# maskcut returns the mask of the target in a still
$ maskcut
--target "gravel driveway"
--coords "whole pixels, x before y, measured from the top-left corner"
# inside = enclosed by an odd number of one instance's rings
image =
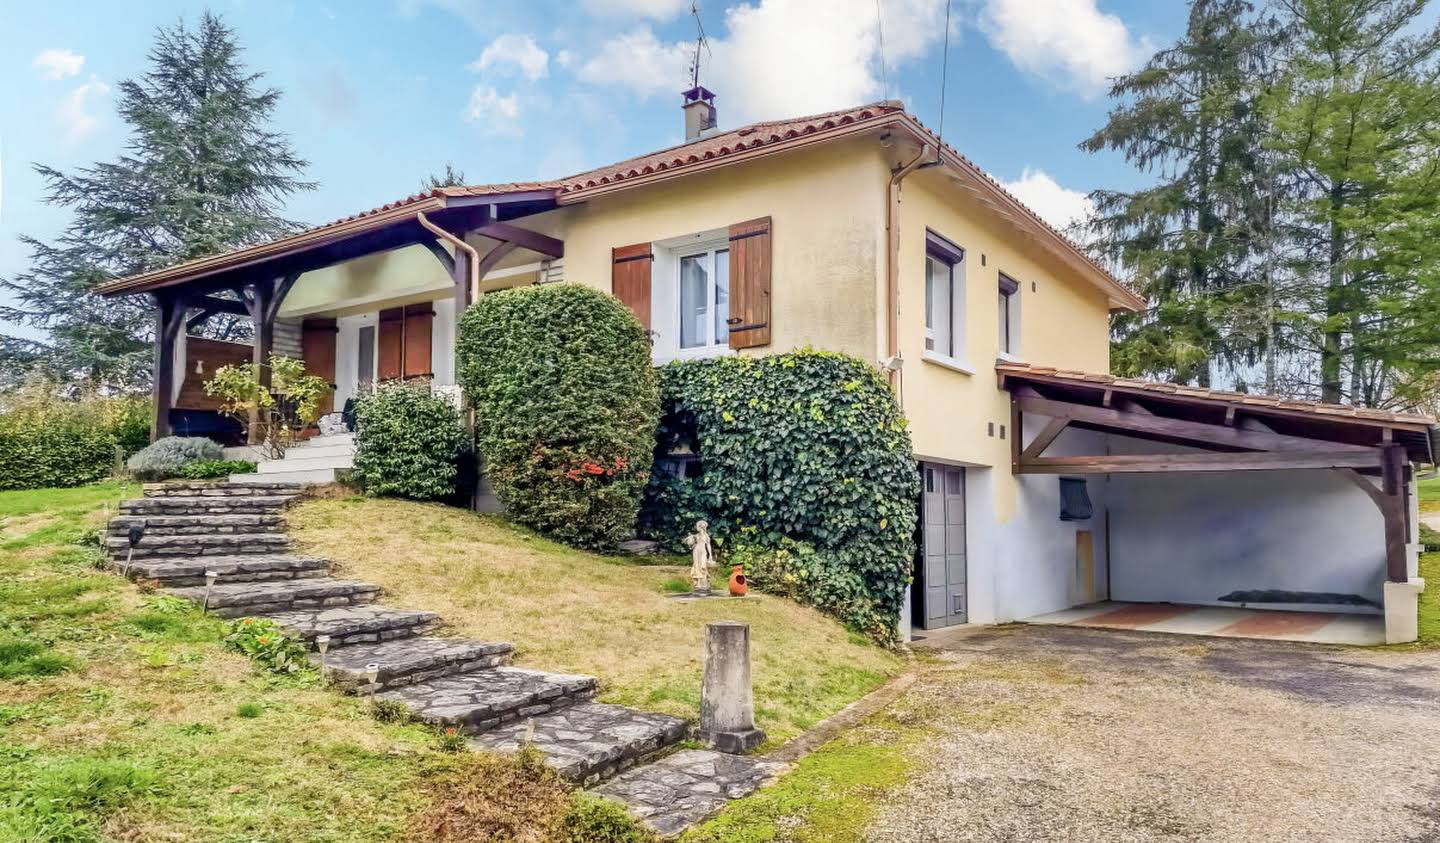
[[[936,729],[908,783],[887,797],[867,841],[1440,841],[1440,652],[1393,652],[1055,627],[1004,627],[982,630],[953,640],[894,710],[898,718],[921,718]]]

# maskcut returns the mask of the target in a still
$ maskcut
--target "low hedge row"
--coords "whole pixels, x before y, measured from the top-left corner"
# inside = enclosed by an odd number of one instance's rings
[[[142,449],[149,440],[149,403],[142,397],[93,397],[69,398],[61,396],[53,384],[34,383],[0,399],[0,489],[24,489],[78,486],[100,480],[114,471],[118,449],[121,457]]]

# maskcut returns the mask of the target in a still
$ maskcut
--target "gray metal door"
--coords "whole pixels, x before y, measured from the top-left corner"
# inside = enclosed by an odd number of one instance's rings
[[[965,518],[964,469],[927,463],[923,467],[923,546],[922,550],[924,570],[925,628],[935,628],[968,622],[968,609],[966,587],[966,525]]]

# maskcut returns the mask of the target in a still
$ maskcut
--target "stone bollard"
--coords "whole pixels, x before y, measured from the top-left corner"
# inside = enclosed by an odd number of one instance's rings
[[[764,741],[765,733],[754,726],[754,710],[750,663],[750,629],[748,624],[734,621],[716,621],[706,625],[706,645],[700,716],[700,739],[715,749],[725,753],[740,754],[750,751]]]

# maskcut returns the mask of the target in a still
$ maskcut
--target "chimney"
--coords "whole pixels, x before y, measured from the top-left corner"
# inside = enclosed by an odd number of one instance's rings
[[[711,133],[716,128],[716,110],[714,104],[715,94],[702,86],[697,86],[682,94],[684,101],[682,107],[685,117],[685,134],[687,142],[694,141]]]

